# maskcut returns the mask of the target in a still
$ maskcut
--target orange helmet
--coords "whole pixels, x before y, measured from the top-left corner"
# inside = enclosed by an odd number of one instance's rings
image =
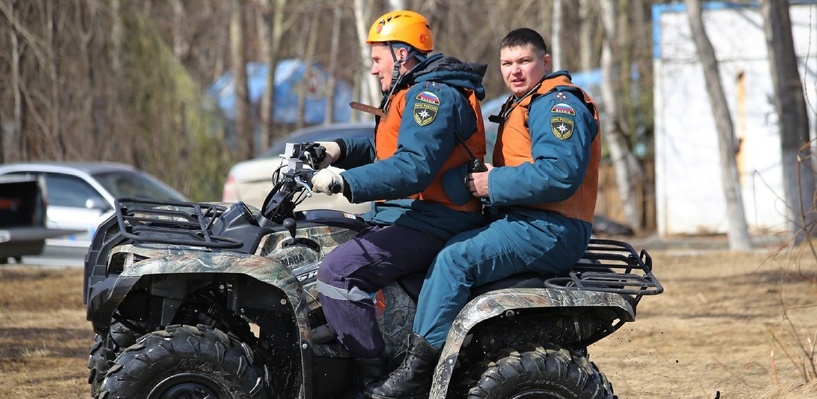
[[[387,13],[377,19],[370,29],[366,42],[369,44],[373,43],[392,42],[402,42],[408,44],[422,52],[431,52],[433,49],[433,38],[427,19],[420,14],[412,11],[402,10]]]

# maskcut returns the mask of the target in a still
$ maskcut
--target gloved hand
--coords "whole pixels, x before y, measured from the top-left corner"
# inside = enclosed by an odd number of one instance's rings
[[[344,180],[339,174],[345,170],[330,166],[327,168],[321,170],[314,174],[311,180],[312,184],[312,188],[314,192],[323,192],[330,196],[336,193],[342,192],[344,188]]]
[[[333,141],[329,142],[317,142],[315,143],[325,148],[325,157],[319,164],[317,169],[323,169],[330,166],[333,162],[340,158],[340,146],[336,142]]]

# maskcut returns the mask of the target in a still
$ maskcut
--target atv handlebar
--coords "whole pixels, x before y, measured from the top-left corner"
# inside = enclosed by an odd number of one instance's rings
[[[294,217],[294,208],[307,197],[311,197],[313,193],[311,180],[320,162],[325,156],[325,149],[317,143],[287,143],[283,157],[286,161],[273,174],[273,187],[263,204],[261,213],[258,218],[258,222],[263,228],[272,224],[282,224],[285,218]]]

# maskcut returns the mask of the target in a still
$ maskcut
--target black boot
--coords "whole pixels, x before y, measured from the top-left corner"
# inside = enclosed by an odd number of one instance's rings
[[[361,386],[364,386],[384,378],[388,375],[388,358],[374,358],[372,359],[355,359],[354,362],[356,371],[361,382]]]
[[[384,380],[370,384],[365,388],[365,393],[368,398],[379,399],[419,399],[428,397],[431,386],[433,372],[440,355],[440,351],[432,346],[422,337],[412,333],[409,337],[409,345],[407,354],[401,365]]]

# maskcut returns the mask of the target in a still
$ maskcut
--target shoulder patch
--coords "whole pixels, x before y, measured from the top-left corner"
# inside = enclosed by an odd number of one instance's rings
[[[572,136],[574,129],[574,122],[573,118],[571,118],[560,116],[553,116],[550,121],[552,132],[556,138],[563,141],[568,139]]]
[[[554,98],[559,101],[566,101],[568,97],[567,96],[564,92],[558,91],[554,94]]]
[[[569,104],[563,103],[556,103],[551,109],[551,113],[557,113],[566,114],[571,116],[575,116],[575,111]]]
[[[438,106],[427,103],[421,102],[415,102],[413,110],[413,114],[415,122],[420,126],[424,126],[428,125],[433,122],[438,112]]]
[[[415,98],[416,100],[434,105],[440,105],[440,98],[435,94],[429,91],[421,91]]]

